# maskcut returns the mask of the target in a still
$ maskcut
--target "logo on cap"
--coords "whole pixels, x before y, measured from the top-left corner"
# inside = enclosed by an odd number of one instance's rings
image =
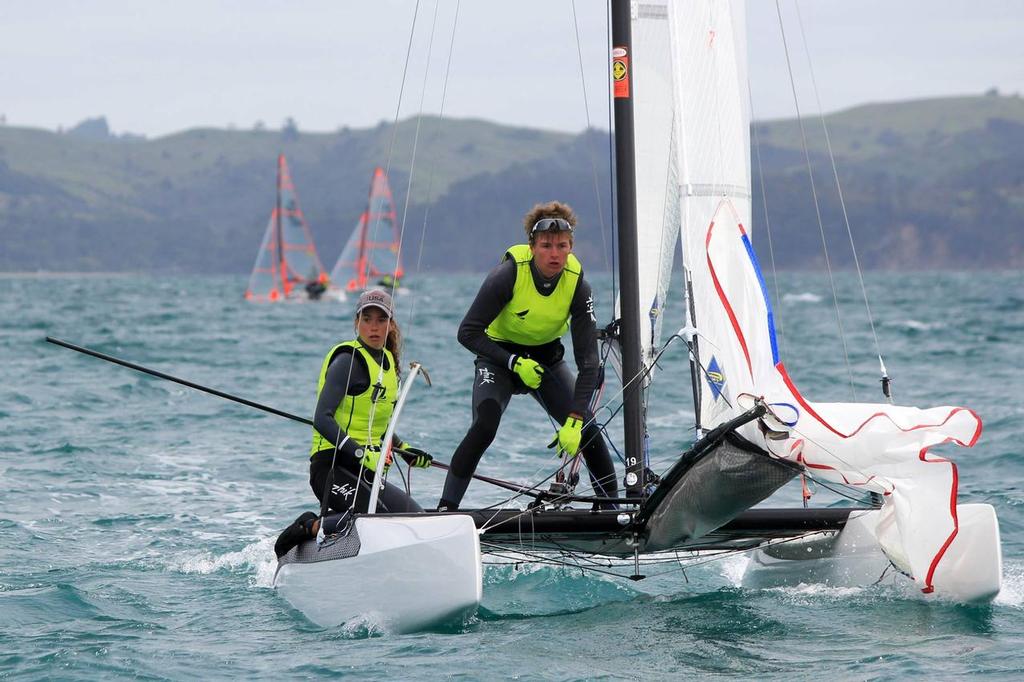
[[[359,314],[365,307],[377,307],[384,311],[389,317],[393,317],[393,305],[391,296],[385,292],[380,290],[371,290],[364,293],[360,296],[355,314]]]

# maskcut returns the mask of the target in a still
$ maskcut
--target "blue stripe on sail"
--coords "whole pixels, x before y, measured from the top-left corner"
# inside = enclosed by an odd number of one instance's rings
[[[777,365],[779,361],[774,324],[774,318],[771,304],[764,279],[751,243],[748,235],[744,232],[741,237],[759,283],[766,307],[767,313],[767,322],[771,346],[773,364]]]

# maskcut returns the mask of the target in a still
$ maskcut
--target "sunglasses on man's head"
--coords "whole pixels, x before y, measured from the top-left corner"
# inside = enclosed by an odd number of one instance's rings
[[[568,221],[562,218],[543,218],[535,223],[530,232],[531,236],[539,232],[563,232],[561,231],[573,232],[573,227]]]

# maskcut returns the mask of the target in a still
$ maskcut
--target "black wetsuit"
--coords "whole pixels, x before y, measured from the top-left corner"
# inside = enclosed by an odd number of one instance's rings
[[[310,281],[305,285],[305,289],[310,300],[319,300],[327,288],[322,282],[316,281]]]
[[[334,463],[328,509],[341,513],[354,505],[357,512],[367,511],[374,473],[361,466],[362,446],[349,439],[334,418],[334,413],[346,395],[362,394],[371,384],[366,361],[350,347],[342,347],[336,352],[329,365],[324,385],[318,399],[313,419],[315,428],[322,436],[336,445],[339,439],[343,442],[336,455],[333,447],[315,453],[310,460],[310,486],[322,504],[333,459]],[[421,507],[401,489],[388,482],[379,494],[378,511],[401,512],[422,511]],[[365,350],[388,370],[387,357],[381,352],[364,345]],[[395,441],[400,442],[396,434]]]
[[[575,381],[564,359],[564,347],[559,339],[539,346],[528,346],[491,340],[484,331],[512,299],[518,269],[512,259],[506,259],[488,275],[459,327],[458,339],[461,344],[476,354],[473,390],[472,425],[454,453],[439,507],[457,509],[483,453],[494,439],[502,415],[513,393],[530,393],[561,427],[570,413],[582,415],[587,426],[582,431],[581,448],[597,495],[612,497],[617,495],[616,475],[608,449],[589,411],[590,400],[600,381],[600,367],[591,287],[581,274],[570,307],[570,322],[575,358],[579,374]],[[545,373],[540,388],[529,390],[509,367],[514,355],[531,358],[545,367]],[[531,272],[538,292],[545,296],[554,291],[561,274],[549,280],[542,277],[531,260]]]

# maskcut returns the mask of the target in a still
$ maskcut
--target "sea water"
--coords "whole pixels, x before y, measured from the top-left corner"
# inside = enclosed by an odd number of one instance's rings
[[[1015,680],[1024,672],[1024,492],[1024,406],[1024,274],[1008,273],[870,274],[866,280],[876,332],[899,404],[971,406],[986,425],[974,449],[944,448],[960,465],[960,501],[994,504],[1002,527],[1005,587],[992,605],[944,604],[887,586],[841,589],[812,585],[757,590],[740,587],[745,556],[692,567],[660,566],[639,583],[565,567],[508,564],[486,568],[483,609],[468,621],[409,635],[392,635],[367,618],[330,630],[314,626],[272,590],[276,532],[315,503],[307,482],[309,427],[48,344],[48,334],[305,417],[313,411],[317,370],[328,347],[352,336],[352,303],[252,304],[242,300],[244,277],[4,276],[0,287],[0,678],[141,679],[291,678],[347,675],[364,679],[649,679],[720,675],[796,679],[956,678],[970,673]],[[777,284],[769,277],[783,358],[804,394],[812,399],[881,401],[876,347],[856,276],[841,274],[834,290],[823,273],[782,273]],[[399,430],[404,439],[447,462],[469,423],[473,357],[454,338],[482,275],[424,276],[409,279],[410,294],[397,297],[398,316],[407,340],[403,361],[422,361],[434,384],[414,389]],[[557,465],[547,448],[555,428],[528,397],[515,397],[479,472],[516,481],[541,480]],[[692,441],[693,410],[685,349],[677,342],[666,349],[652,391],[649,418],[653,469],[662,470]],[[425,506],[436,503],[444,473],[435,469],[412,472],[412,492]],[[612,279],[594,275],[598,317],[606,322],[612,311]],[[475,481],[466,499],[468,505],[496,503],[508,494]],[[666,330],[676,330],[682,322],[678,299],[666,314]],[[797,504],[800,492],[791,486],[780,493],[782,504]],[[601,402],[615,408],[617,388],[612,381]],[[359,590],[357,582],[322,586],[326,590]]]

